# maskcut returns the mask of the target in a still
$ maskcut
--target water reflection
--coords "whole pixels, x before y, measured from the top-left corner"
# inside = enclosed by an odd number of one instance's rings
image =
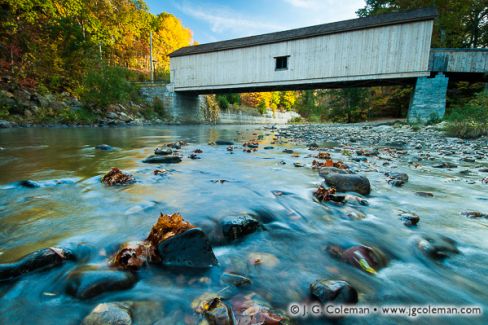
[[[271,143],[273,135],[270,131],[247,126],[176,126],[117,129],[24,129],[0,130],[0,174],[0,262],[11,261],[37,249],[54,245],[77,245],[83,242],[90,249],[85,262],[103,264],[122,242],[144,239],[160,212],[178,212],[210,234],[224,216],[250,214],[265,224],[265,229],[231,245],[215,246],[220,265],[202,274],[177,273],[160,268],[144,269],[136,286],[130,290],[107,294],[83,303],[64,295],[65,275],[76,266],[70,262],[59,269],[29,275],[12,284],[0,285],[0,324],[48,323],[77,324],[98,302],[127,300],[150,301],[152,319],[147,322],[180,323],[196,323],[191,307],[191,301],[205,292],[217,292],[223,288],[219,278],[223,271],[242,273],[252,279],[250,290],[258,293],[276,307],[285,308],[292,301],[307,300],[309,284],[319,278],[346,278],[361,294],[361,301],[374,304],[398,303],[433,304],[480,304],[486,306],[488,300],[487,229],[483,221],[469,220],[459,215],[459,206],[481,209],[487,204],[477,198],[486,197],[481,188],[460,182],[447,185],[441,175],[412,170],[400,163],[400,169],[409,173],[411,180],[403,189],[391,188],[379,172],[367,172],[374,189],[367,206],[349,204],[344,207],[313,202],[312,191],[321,180],[311,168],[294,168],[293,163],[297,161],[310,164],[309,151],[299,146],[300,158],[281,153],[288,144],[250,154],[237,149],[232,154],[223,146],[208,146],[219,139],[240,142],[263,134],[263,145]],[[331,243],[345,247],[360,244],[378,247],[388,255],[391,263],[376,276],[371,276],[328,256],[324,249]],[[441,264],[426,258],[415,249],[414,238],[423,233],[441,233],[458,240],[462,253]],[[141,162],[156,146],[180,140],[189,141],[190,145],[182,149],[184,162],[173,166],[148,166]],[[128,187],[106,188],[99,181],[99,176],[115,166],[134,175],[139,182]],[[418,228],[405,228],[398,220],[397,209],[413,210],[423,218]],[[75,182],[31,189],[16,186],[15,182],[24,179],[43,181],[71,178]],[[391,323],[391,319],[378,318],[344,319],[344,323]],[[434,323],[477,323],[479,319],[467,320],[455,318],[434,320]],[[186,158],[196,147],[203,150],[202,159],[194,161]],[[435,199],[416,196],[415,191],[435,191]],[[152,172],[155,167],[169,169],[168,174],[155,176]],[[94,149],[98,144],[110,144],[115,150],[103,151]],[[350,220],[349,213],[363,216],[361,220]],[[252,262],[257,258],[263,261],[259,266]],[[405,319],[396,319],[394,323],[407,323]],[[223,184],[214,180],[227,180]]]

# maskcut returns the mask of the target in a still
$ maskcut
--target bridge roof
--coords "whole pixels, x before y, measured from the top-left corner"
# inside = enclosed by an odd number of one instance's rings
[[[380,15],[348,20],[325,24],[260,35],[234,39],[192,46],[184,47],[170,54],[170,57],[176,57],[234,49],[274,43],[320,36],[338,33],[391,25],[407,23],[419,21],[432,20],[437,16],[437,10],[433,8],[426,8],[407,11]]]

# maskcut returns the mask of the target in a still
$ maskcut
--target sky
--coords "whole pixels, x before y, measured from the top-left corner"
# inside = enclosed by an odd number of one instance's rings
[[[200,43],[206,43],[247,36],[320,24],[348,19],[356,18],[355,11],[360,8],[364,7],[365,0],[146,0],[151,12],[157,14],[164,11],[172,14],[181,19],[184,26],[190,28],[194,34],[194,40]]]

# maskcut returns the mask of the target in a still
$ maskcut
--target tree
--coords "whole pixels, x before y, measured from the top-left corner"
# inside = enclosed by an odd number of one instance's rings
[[[356,12],[359,17],[363,17],[418,8],[430,7],[434,7],[438,10],[439,16],[434,25],[433,47],[451,47],[455,48],[476,47],[488,47],[488,6],[485,0],[465,0],[461,1],[439,0],[366,0],[366,6]]]

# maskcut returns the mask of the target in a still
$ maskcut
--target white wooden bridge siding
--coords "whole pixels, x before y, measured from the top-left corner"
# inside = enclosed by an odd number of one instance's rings
[[[245,88],[288,85],[320,84],[338,82],[419,77],[429,75],[429,57],[433,24],[433,20],[427,20],[339,33],[249,47],[175,57],[171,58],[171,78],[176,91],[198,91],[202,92],[220,89]],[[289,55],[288,70],[275,71],[275,57]]]
[[[430,66],[433,71],[437,71],[459,73],[488,73],[488,49],[432,49]]]

